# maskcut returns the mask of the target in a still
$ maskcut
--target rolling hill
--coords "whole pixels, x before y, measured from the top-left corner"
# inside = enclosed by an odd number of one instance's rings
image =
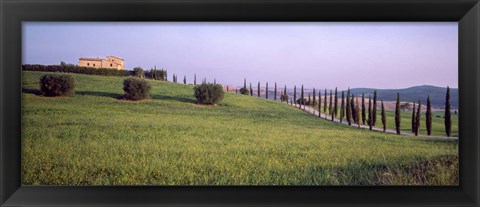
[[[368,131],[333,123],[306,113],[296,108],[274,101],[227,92],[221,106],[197,106],[193,97],[193,86],[160,81],[147,80],[152,86],[150,99],[136,102],[121,100],[123,77],[111,77],[91,75],[71,74],[76,80],[76,95],[69,97],[46,97],[38,95],[39,79],[45,72],[24,71],[22,78],[22,184],[29,185],[396,185],[458,185],[458,142],[433,138],[396,135]],[[408,114],[405,114],[404,128],[408,131]]]

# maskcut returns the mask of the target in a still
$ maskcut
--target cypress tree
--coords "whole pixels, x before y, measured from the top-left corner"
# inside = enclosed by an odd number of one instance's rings
[[[416,116],[415,131],[415,136],[419,135],[418,134],[419,128],[420,128],[420,124],[421,108],[421,103],[419,99],[417,112]]]
[[[411,129],[412,133],[415,133],[416,125],[415,127],[416,123],[416,108],[415,104],[416,104],[414,101],[413,110],[412,108],[411,124]]]
[[[337,87],[335,88],[334,101],[334,117],[337,117],[338,109],[338,98]]]
[[[244,87],[246,90],[246,78],[244,78]]]
[[[304,88],[302,83],[301,91],[300,106],[301,109],[301,105],[304,105]]]
[[[381,103],[381,119],[383,127],[383,132],[387,131],[386,130],[386,119],[384,105],[382,100]]]
[[[275,82],[274,96],[274,100],[276,101],[277,97],[277,83]]]
[[[216,79],[214,77],[214,84],[216,84]]]
[[[350,100],[350,91],[349,87],[347,91],[346,102],[346,117],[348,125],[351,126],[351,115],[352,117],[350,106],[349,108]]]
[[[293,99],[296,105],[297,98],[296,100],[296,85],[294,85],[294,92]]]
[[[196,83],[196,74],[194,72],[194,85],[198,85]]]
[[[258,82],[257,91],[257,97],[260,97],[261,90],[260,87],[260,82]]]
[[[372,130],[373,119],[372,106],[372,101],[370,96],[367,98],[369,98],[368,107],[368,118],[367,123],[368,121],[369,130]]]
[[[400,100],[399,93],[397,93],[396,107],[395,110],[395,121],[396,133],[399,134],[400,134],[401,115],[400,112]]]
[[[373,101],[372,116],[372,126],[376,126],[376,122],[377,114],[376,115],[377,109],[377,92],[375,89],[374,94]]]
[[[184,74],[184,79],[183,80],[184,84],[188,84],[186,82],[186,76]]]
[[[322,106],[321,97],[321,90],[319,90],[318,98],[319,96],[318,107],[319,116],[321,119],[321,104]]]
[[[237,95],[238,93],[238,89],[236,87],[235,92]]]
[[[365,104],[364,93],[362,93],[362,110],[361,108],[362,112],[362,124],[365,125],[366,119],[366,113]]]
[[[306,104],[311,105],[311,95],[309,92],[308,97],[308,103]]]
[[[333,98],[332,94],[332,90],[330,90],[330,94],[329,105],[329,114],[331,115],[331,119],[333,122],[334,118],[333,108],[332,104],[333,102],[332,98]]]
[[[226,86],[227,89],[227,92],[229,92],[229,86],[227,84],[227,88]]]
[[[315,106],[316,102],[316,92],[314,87],[313,89],[313,98],[312,99],[313,101],[311,105],[314,106]]]
[[[327,117],[327,89],[325,89],[324,98],[324,109],[325,119],[329,119]]]
[[[446,134],[449,138],[451,135],[451,119],[450,102],[450,90],[448,86],[447,87],[446,97],[445,106],[445,117],[444,121]]]
[[[340,122],[341,124],[345,115],[345,104],[344,95],[344,91],[342,91],[341,103],[340,112]]]
[[[350,105],[352,113],[352,117],[353,121],[355,121],[356,123],[357,119],[356,114],[357,114],[355,108],[354,98],[354,94],[352,94],[351,97],[351,101]]]
[[[355,122],[357,123],[357,127],[360,128],[360,111],[358,98],[356,98],[356,104],[355,108],[356,114],[355,118],[356,116]]]
[[[287,96],[286,84],[284,87],[284,94],[286,98]],[[288,105],[288,99],[286,100],[287,102]]]
[[[250,95],[253,96],[253,92],[252,87],[251,81],[249,86],[250,88]]]
[[[428,95],[427,100],[427,106],[426,117],[426,121],[427,135],[431,135],[432,125],[432,118],[431,105],[430,100]]]
[[[267,100],[268,98],[268,82],[266,82],[266,95],[265,96]]]

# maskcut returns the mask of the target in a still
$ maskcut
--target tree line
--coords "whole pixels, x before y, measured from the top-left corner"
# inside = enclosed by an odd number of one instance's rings
[[[298,97],[296,84],[293,88],[293,99],[289,99],[287,92],[287,87],[285,84],[284,90],[280,92],[280,101],[292,105],[294,105],[301,109],[309,106],[317,109],[319,113],[318,116],[321,117],[321,111],[325,115],[324,119],[334,121],[337,117],[340,123],[347,122],[350,127],[354,123],[359,129],[361,125],[368,125],[369,130],[378,125],[377,120],[377,111],[380,110],[381,126],[384,133],[386,130],[387,120],[383,100],[378,100],[377,90],[373,91],[373,99],[369,94],[367,106],[365,99],[365,94],[362,93],[361,97],[357,97],[348,89],[345,96],[345,91],[341,91],[341,97],[339,102],[339,93],[337,89],[327,91],[327,89],[324,90],[323,101],[323,108],[322,105],[322,93],[313,88],[312,93],[305,94],[304,86],[301,85]],[[417,136],[419,133],[422,103],[418,99],[418,104],[414,102],[411,119],[411,133]],[[447,86],[445,101],[444,121],[445,133],[447,137],[451,137],[451,123],[450,88]],[[425,127],[428,135],[432,134],[432,112],[430,100],[430,95],[426,97]],[[401,134],[400,125],[401,127],[401,116],[402,108],[400,102],[400,95],[398,92],[395,107],[395,130],[397,134]],[[241,94],[253,96],[251,84],[247,89],[247,82],[244,78],[244,85],[240,90]],[[277,85],[276,81],[273,89],[274,95],[273,100],[277,101]],[[269,90],[268,86],[268,82],[265,83],[265,98],[268,99]],[[257,97],[260,97],[261,82],[258,82],[257,89]],[[380,108],[379,110],[377,104],[380,101]]]

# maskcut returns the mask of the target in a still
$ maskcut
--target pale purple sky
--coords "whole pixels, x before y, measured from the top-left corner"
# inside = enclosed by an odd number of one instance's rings
[[[59,64],[61,60],[69,63],[78,64],[78,57],[104,57],[110,55],[124,58],[127,70],[137,66],[149,69],[155,67],[168,69],[170,78],[172,73],[176,73],[181,81],[186,74],[188,82],[193,82],[193,74],[197,73],[197,82],[206,77],[209,82],[215,78],[219,83],[242,86],[244,77],[255,86],[259,80],[263,86],[266,80],[271,87],[275,81],[282,87],[285,83],[289,88],[303,84],[307,87],[328,88],[339,87],[340,90],[350,87],[391,88],[404,88],[419,85],[431,85],[458,88],[458,22],[358,23],[349,22],[283,23],[229,23],[207,22],[202,23],[186,22],[142,23],[138,22],[112,22],[108,23],[94,22],[75,23],[71,22],[23,22],[22,64]]]

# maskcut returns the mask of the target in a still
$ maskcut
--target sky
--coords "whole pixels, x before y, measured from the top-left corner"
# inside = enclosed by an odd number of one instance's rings
[[[111,55],[123,58],[125,62],[125,68],[130,70],[138,66],[148,70],[154,67],[167,69],[170,77],[174,72],[182,81],[185,74],[189,83],[193,82],[194,72],[198,82],[205,77],[212,82],[214,78],[221,84],[242,86],[245,77],[255,87],[259,81],[263,84],[268,81],[271,87],[276,81],[279,86],[292,88],[303,84],[306,88],[358,88],[363,87],[385,89],[405,88],[420,85],[428,85],[458,88],[458,22],[452,22],[277,22],[103,22],[24,22],[22,28],[22,64],[59,64],[61,60],[67,63],[78,64],[78,57],[105,57]]]

